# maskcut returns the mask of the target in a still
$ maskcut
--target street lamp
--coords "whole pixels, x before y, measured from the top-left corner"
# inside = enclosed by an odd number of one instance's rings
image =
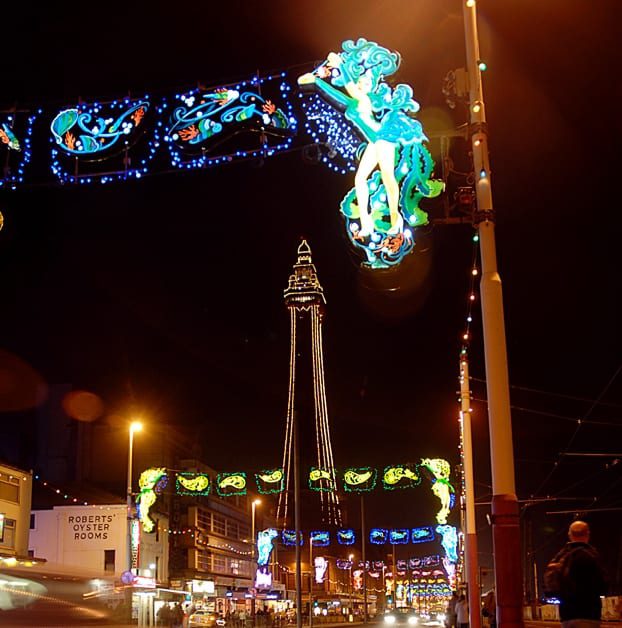
[[[353,571],[352,571],[354,555],[350,553],[349,558],[349,580],[348,584],[349,594],[349,605],[350,607],[349,612],[352,617],[354,616],[353,609],[353,599],[352,601],[353,593],[353,584],[352,580],[353,576]]]
[[[127,561],[128,571],[132,572],[132,511],[133,507],[132,500],[132,472],[133,450],[133,441],[134,433],[142,430],[142,424],[138,421],[133,421],[129,427],[128,465],[127,470],[127,491],[126,495],[127,499],[127,544],[128,556]]]
[[[251,504],[251,572],[254,567],[255,571],[257,568],[255,561],[256,546],[255,531],[255,525],[256,507],[261,504],[261,499],[254,499]],[[251,613],[253,626],[255,622],[255,593],[251,600]]]
[[[252,501],[251,508],[251,557],[253,562],[255,559],[255,550],[256,546],[255,535],[255,525],[256,507],[261,504],[261,499],[256,499]]]

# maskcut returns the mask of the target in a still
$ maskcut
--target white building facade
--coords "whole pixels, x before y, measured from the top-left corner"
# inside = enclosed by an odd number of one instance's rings
[[[32,490],[32,473],[20,470],[0,463],[0,557],[7,557],[26,558],[28,554],[28,543]]]
[[[58,506],[50,510],[37,510],[32,512],[29,548],[34,555],[56,564],[95,570],[119,577],[128,570],[128,547],[127,506],[119,504],[107,505],[75,506]],[[142,531],[136,522],[132,536],[133,570],[136,575],[154,579],[155,583],[168,584],[168,520],[161,516],[154,532],[149,534]]]

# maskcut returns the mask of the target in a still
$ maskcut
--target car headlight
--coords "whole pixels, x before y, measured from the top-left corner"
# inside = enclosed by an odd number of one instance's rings
[[[411,625],[416,625],[418,622],[418,618],[414,616],[408,618],[408,624]]]
[[[385,615],[384,620],[385,623],[390,624],[390,625],[395,623],[396,619],[395,616],[391,615]]]

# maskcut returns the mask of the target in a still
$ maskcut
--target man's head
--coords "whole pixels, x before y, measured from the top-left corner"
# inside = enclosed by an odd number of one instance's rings
[[[568,536],[571,542],[589,542],[590,531],[587,523],[583,521],[577,520],[572,523],[569,528]]]

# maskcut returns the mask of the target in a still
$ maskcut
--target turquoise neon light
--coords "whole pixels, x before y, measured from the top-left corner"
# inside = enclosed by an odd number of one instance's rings
[[[376,544],[386,544],[388,540],[389,533],[387,529],[377,528],[371,528],[369,535],[369,539],[371,543]]]
[[[76,108],[67,109],[58,113],[51,123],[51,132],[56,143],[63,152],[76,156],[91,155],[107,151],[116,145],[124,146],[128,144],[127,138],[140,126],[146,113],[150,107],[148,100],[141,100],[126,106],[121,114],[109,113],[108,118],[102,111],[102,107],[97,105],[87,110]]]
[[[391,529],[389,532],[389,544],[408,544],[410,540],[410,529]]]
[[[344,545],[351,545],[355,543],[356,539],[356,535],[354,529],[339,529],[337,532],[337,540],[339,544]]]
[[[327,547],[330,543],[330,533],[327,531],[311,531],[310,534],[310,541],[314,547]]]
[[[433,541],[435,537],[435,533],[433,527],[426,526],[422,527],[414,528],[411,531],[411,542],[414,544],[426,542]]]
[[[273,541],[278,535],[278,530],[271,528],[257,532],[257,564],[260,566],[265,566],[268,564],[273,548]]]
[[[364,251],[369,266],[373,268],[385,268],[400,262],[414,247],[413,229],[428,224],[428,215],[418,206],[422,199],[439,195],[443,189],[443,183],[431,178],[434,162],[424,143],[427,139],[420,122],[411,116],[419,110],[419,105],[413,98],[413,90],[409,85],[399,84],[393,89],[383,80],[397,71],[401,60],[398,54],[360,37],[356,42],[349,40],[342,43],[342,52],[329,54],[326,61],[312,72],[299,77],[298,81],[301,86],[315,91],[336,109],[343,112],[346,119],[353,124],[362,140],[357,150],[359,159],[354,186],[341,202],[341,211],[345,218],[348,235],[353,244]]]
[[[295,530],[288,530],[286,529],[281,531],[281,538],[283,545],[290,546],[295,546],[296,542],[296,534]],[[299,531],[299,544],[303,546],[303,533]]]
[[[454,526],[446,525],[438,525],[436,528],[436,532],[442,536],[441,544],[449,561],[456,563],[458,559],[457,552],[458,539],[457,535],[457,531]]]

